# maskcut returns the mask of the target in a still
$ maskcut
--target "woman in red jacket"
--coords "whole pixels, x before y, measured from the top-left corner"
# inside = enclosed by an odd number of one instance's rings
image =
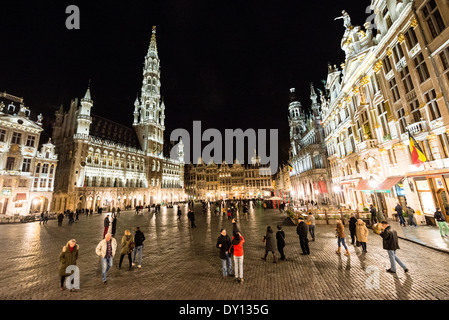
[[[243,275],[243,260],[244,256],[243,249],[243,244],[245,241],[243,237],[240,233],[241,232],[237,232],[232,239],[231,243],[233,248],[234,262],[235,277],[237,282],[242,283],[244,282]]]

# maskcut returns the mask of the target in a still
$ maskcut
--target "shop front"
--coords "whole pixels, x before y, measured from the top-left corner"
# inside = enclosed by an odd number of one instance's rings
[[[428,173],[420,175],[409,175],[413,180],[422,210],[423,214],[425,215],[427,224],[435,225],[434,215],[436,208],[440,208],[446,219],[448,222],[449,208],[449,191],[448,187],[449,183],[449,171],[447,172],[442,172]]]

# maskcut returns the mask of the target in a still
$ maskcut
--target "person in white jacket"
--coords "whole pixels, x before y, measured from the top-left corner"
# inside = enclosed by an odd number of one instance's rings
[[[117,246],[116,240],[112,237],[110,233],[107,233],[104,239],[100,241],[96,248],[96,254],[101,257],[102,275],[102,279],[103,283],[106,283],[106,276],[108,271],[112,266],[113,262],[113,258],[115,254]]]

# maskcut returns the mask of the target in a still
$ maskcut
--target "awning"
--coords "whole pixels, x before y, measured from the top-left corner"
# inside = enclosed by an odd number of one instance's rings
[[[369,185],[369,181],[364,179],[362,181],[361,179],[357,186],[355,190],[357,191],[372,190],[374,189]]]
[[[26,193],[17,193],[16,196],[16,201],[25,201],[27,200],[27,196]]]
[[[405,177],[401,176],[399,177],[391,177],[386,179],[375,188],[371,187],[369,183],[369,180],[361,180],[357,186],[355,190],[358,191],[373,191],[384,192],[388,192],[400,181]]]
[[[399,182],[405,177],[402,176],[400,177],[394,177],[388,178],[378,186],[377,190],[389,190],[391,189]]]

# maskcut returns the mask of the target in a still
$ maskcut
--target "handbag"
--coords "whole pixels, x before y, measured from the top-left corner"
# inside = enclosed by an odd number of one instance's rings
[[[131,242],[130,241],[129,246],[130,251],[134,251],[133,250],[135,247],[135,242]]]
[[[231,245],[230,249],[229,247],[229,252],[232,256],[234,253],[234,245]]]
[[[357,241],[356,242],[356,246],[359,247],[361,246],[361,242]]]

